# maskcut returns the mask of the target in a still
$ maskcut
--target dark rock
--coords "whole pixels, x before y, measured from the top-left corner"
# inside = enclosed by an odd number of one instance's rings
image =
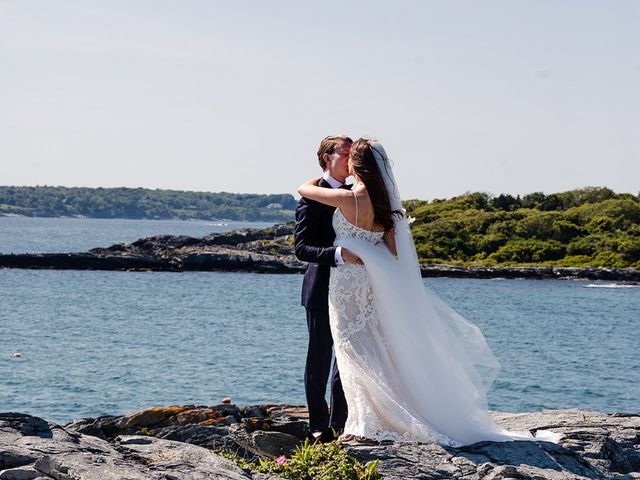
[[[235,416],[233,415],[227,415],[229,416],[225,417],[225,422],[227,425],[231,425],[237,423],[239,423],[240,420]]]
[[[206,245],[226,245],[235,246],[259,240],[271,240],[275,238],[284,237],[294,234],[294,222],[290,222],[286,224],[279,224],[263,229],[240,229],[224,233],[215,233],[205,236],[201,241]]]
[[[260,406],[248,406],[240,409],[240,413],[243,418],[253,418],[262,420],[267,417],[267,413],[265,409]]]
[[[262,458],[275,458],[281,455],[290,455],[301,442],[298,438],[283,432],[258,430],[254,431],[248,431],[243,424],[236,424],[229,427],[229,433],[234,442],[247,451],[252,453]]]
[[[298,273],[303,271],[307,266],[293,258],[249,252],[237,249],[219,247],[214,251],[184,252],[180,258],[183,271],[232,271],[262,273]]]
[[[554,279],[579,279],[636,282],[640,282],[640,269],[626,268],[622,269],[614,268],[579,268],[557,267],[461,267],[441,265],[421,265],[421,277],[478,278],[497,278]]]
[[[2,423],[0,423],[0,430],[17,430],[24,436],[36,436],[44,438],[51,438],[53,435],[50,424],[46,421],[40,418],[20,413],[9,412],[2,414]]]
[[[275,458],[281,455],[290,455],[294,453],[297,446],[300,445],[300,440],[293,436],[285,433],[274,431],[258,431],[251,434],[252,441],[256,449],[255,453],[272,458]]]
[[[180,270],[179,264],[173,259],[163,259],[148,255],[122,254],[100,255],[92,253],[44,253],[40,254],[0,254],[0,267],[9,268],[42,269],[100,270],[140,270],[173,271]]]
[[[174,426],[166,427],[150,432],[154,437],[177,441],[196,445],[210,449],[224,449],[227,445],[226,438],[229,434],[228,429],[219,427],[209,426]]]
[[[131,243],[131,246],[142,250],[157,249],[178,248],[197,244],[201,242],[201,240],[193,237],[180,235],[176,236],[172,235],[160,235],[143,238]]]
[[[94,436],[103,439],[107,439],[115,437],[118,433],[117,422],[120,417],[112,416],[102,416],[94,419],[90,418],[84,418],[76,420],[65,427],[69,430],[88,435]]]
[[[271,428],[272,430],[277,431],[291,435],[296,437],[302,441],[307,438],[309,433],[309,429],[307,421],[299,420],[293,420],[287,421],[279,419],[280,420],[273,420]]]

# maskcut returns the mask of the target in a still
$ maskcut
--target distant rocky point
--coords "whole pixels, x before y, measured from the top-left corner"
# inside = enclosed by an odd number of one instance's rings
[[[218,455],[216,451],[232,452],[245,459],[268,458],[289,454],[307,437],[307,410],[303,407],[284,405],[256,405],[239,408],[231,403],[213,406],[176,406],[155,408],[127,415],[81,419],[64,426],[22,413],[0,413],[0,480],[38,480],[181,479],[279,480],[275,477],[241,468],[231,461]],[[362,462],[379,459],[378,470],[386,480],[414,479],[505,480],[509,479],[540,480],[640,478],[640,416],[632,414],[607,414],[575,409],[527,413],[491,413],[494,420],[507,429],[535,431],[548,428],[564,435],[559,444],[525,441],[503,442],[483,442],[460,448],[443,447],[432,443],[385,443],[377,445],[345,444],[348,453]]]
[[[299,273],[305,270],[306,264],[296,260],[293,249],[294,222],[261,229],[247,228],[224,233],[213,233],[201,238],[183,236],[163,235],[143,238],[129,244],[123,243],[104,248],[94,248],[87,252],[64,253],[0,254],[0,268],[66,269],[81,270],[186,271],[222,271],[268,273]],[[640,269],[552,267],[468,267],[424,264],[420,267],[424,277],[563,279],[581,279],[635,282],[640,282]]]

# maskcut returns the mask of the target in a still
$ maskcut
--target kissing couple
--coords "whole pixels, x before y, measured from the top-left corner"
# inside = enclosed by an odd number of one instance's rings
[[[302,305],[306,308],[309,342],[304,379],[309,415],[310,436],[323,442],[335,440],[374,443],[383,441],[406,442],[431,442],[454,447],[485,441],[533,440],[559,441],[560,435],[539,430],[534,438],[529,432],[508,431],[495,424],[488,414],[487,393],[496,377],[499,365],[479,328],[465,319],[424,286],[408,220],[402,207],[401,198],[386,151],[381,144],[373,140],[361,138],[354,142],[346,135],[333,135],[322,139],[317,155],[323,174],[304,183],[297,191],[302,197],[296,210],[295,251],[297,258],[308,263],[302,286]],[[324,397],[329,377],[331,381],[330,409]],[[345,185],[348,177],[353,177],[353,185]]]

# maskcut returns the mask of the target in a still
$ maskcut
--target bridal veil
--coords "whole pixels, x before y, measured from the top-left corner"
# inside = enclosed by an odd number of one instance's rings
[[[447,439],[446,443],[455,446],[487,440],[500,441],[533,438],[526,432],[508,432],[493,422],[488,414],[487,393],[494,381],[499,368],[499,364],[478,327],[469,322],[424,286],[408,220],[404,215],[395,219],[395,238],[398,256],[393,256],[384,243],[374,244],[359,238],[340,238],[338,244],[356,253],[363,260],[374,294],[380,322],[380,330],[395,376],[394,382],[405,409],[416,422],[427,427]],[[385,151],[381,144],[372,142],[371,147],[388,192],[392,210],[402,210],[400,193]]]

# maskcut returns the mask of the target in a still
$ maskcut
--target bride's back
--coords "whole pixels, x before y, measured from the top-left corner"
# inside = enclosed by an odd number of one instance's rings
[[[355,184],[352,190],[353,197],[351,202],[347,201],[341,209],[345,219],[354,225],[367,230],[380,232],[384,231],[382,226],[375,224],[374,218],[375,214],[374,208],[368,192],[366,188],[363,184]]]

